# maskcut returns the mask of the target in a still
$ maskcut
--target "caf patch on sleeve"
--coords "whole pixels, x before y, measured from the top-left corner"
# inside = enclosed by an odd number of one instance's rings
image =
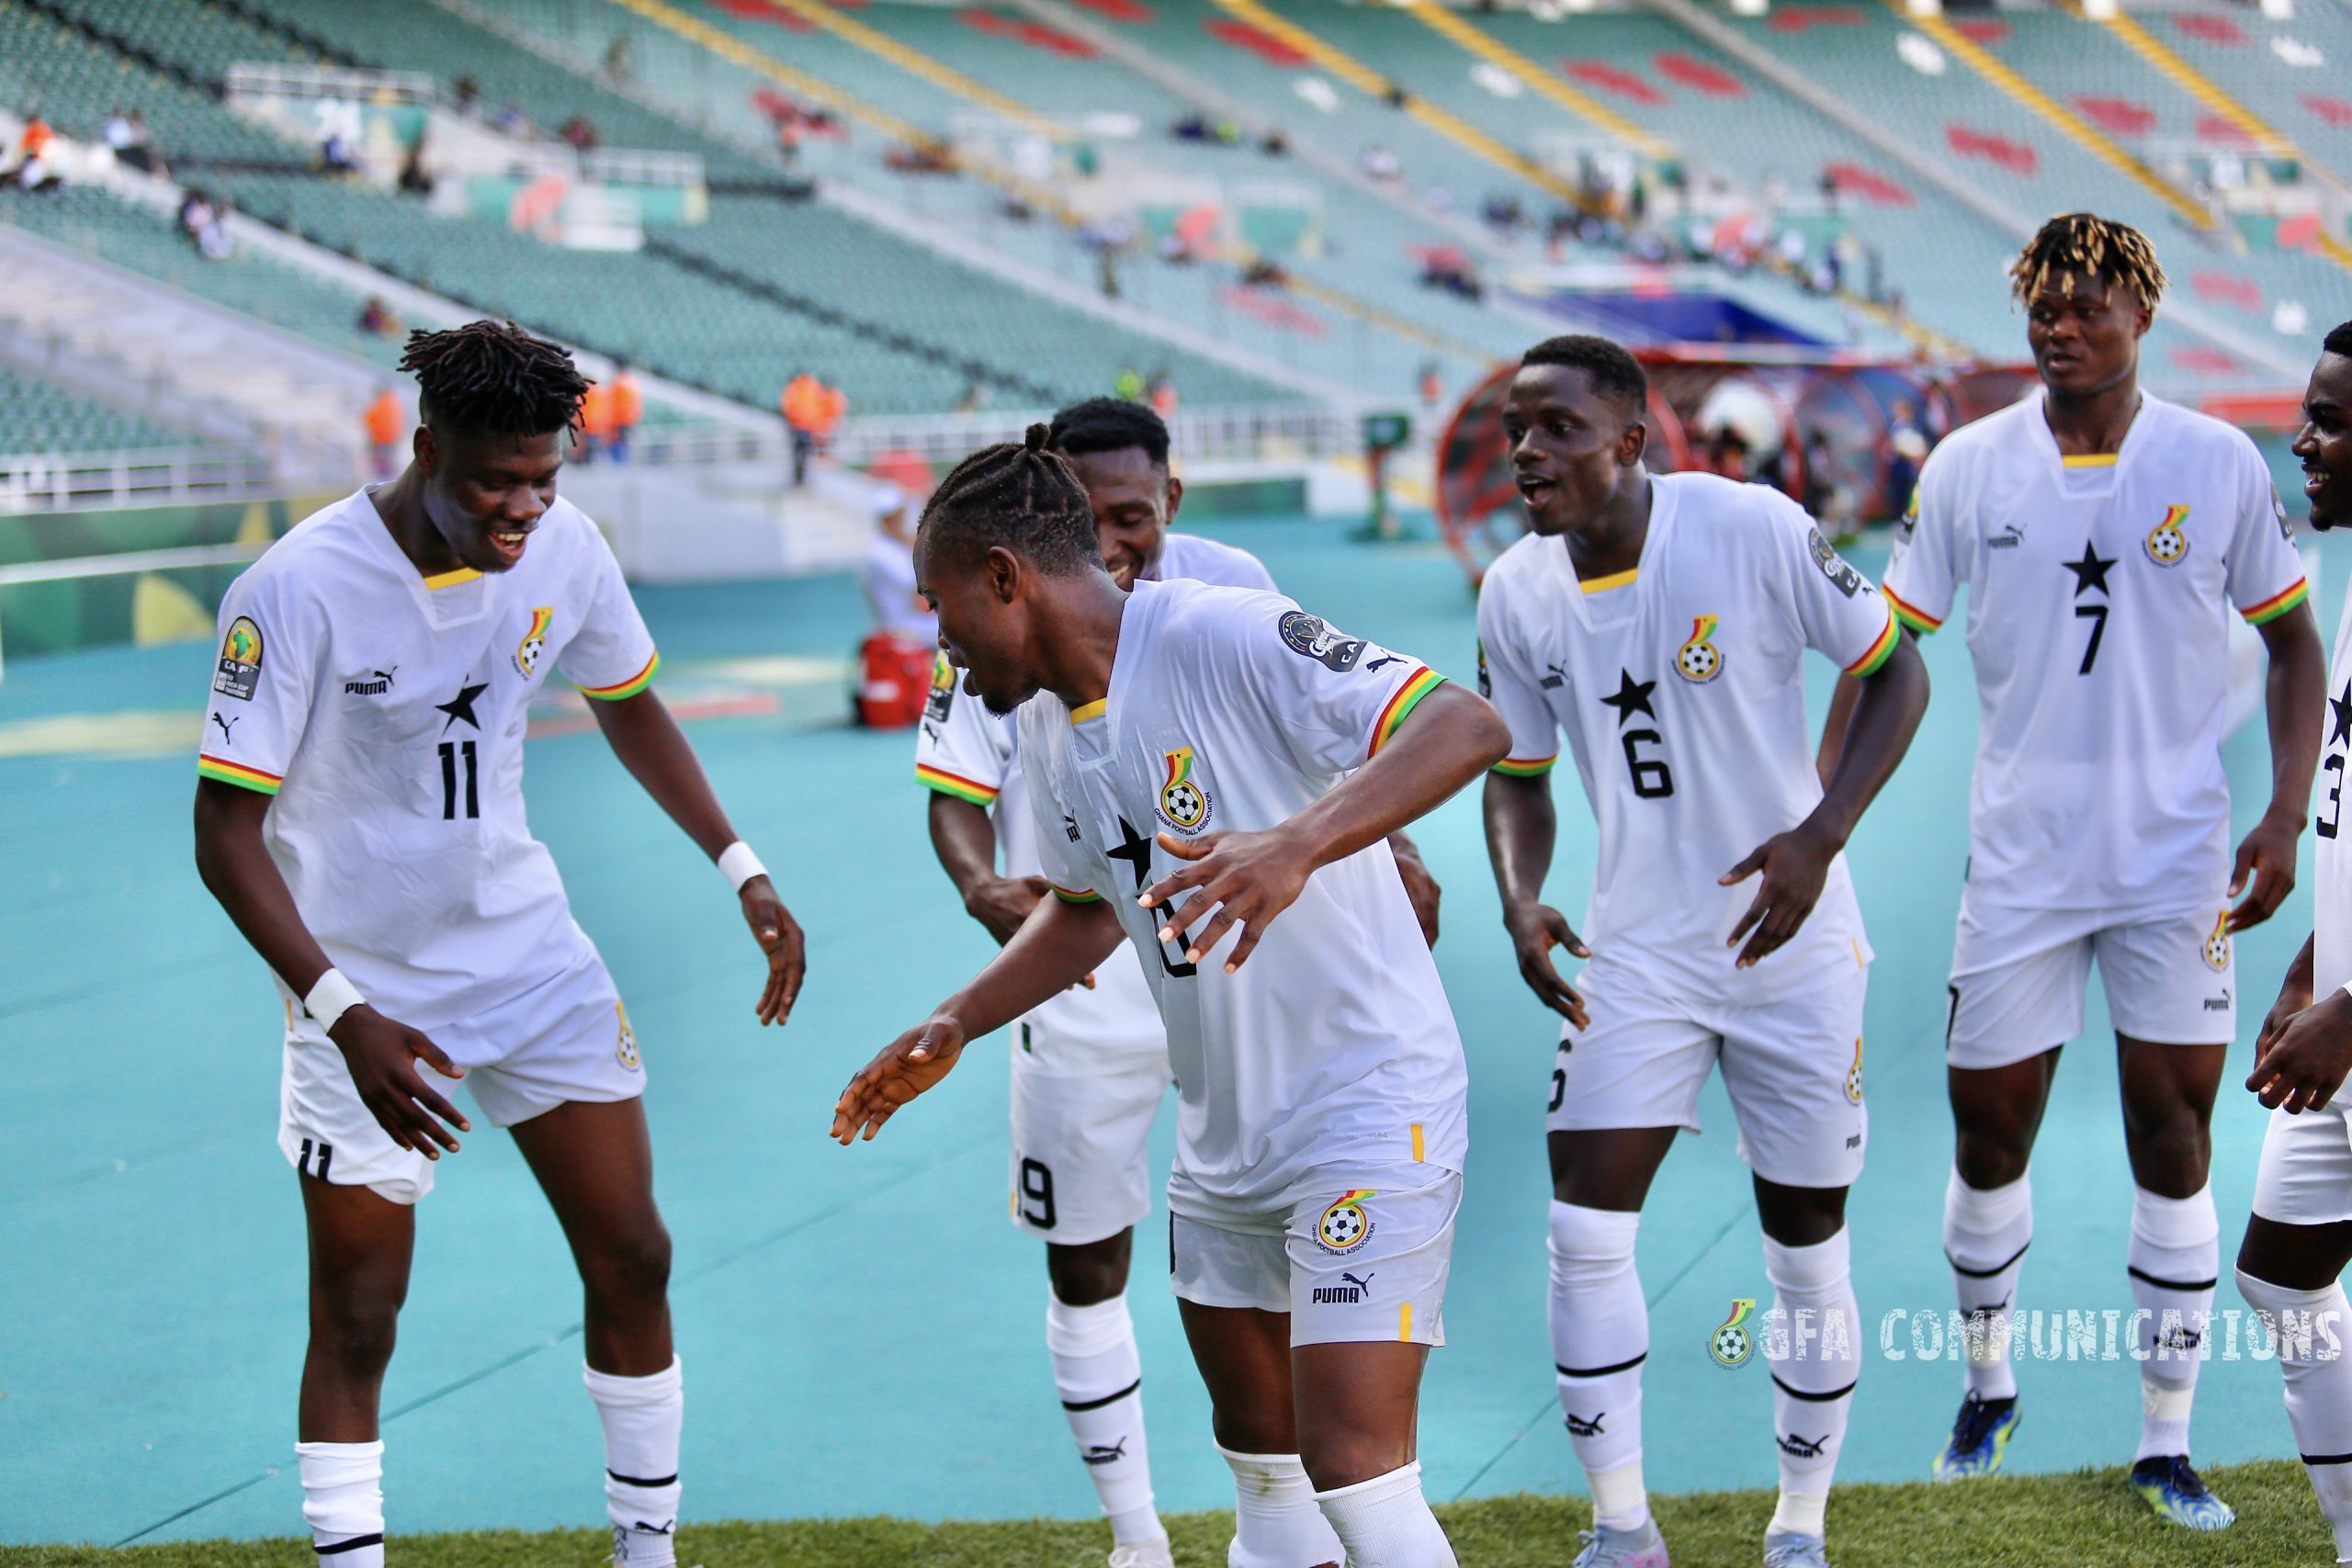
[[[1345,673],[1355,667],[1366,646],[1364,640],[1344,637],[1318,617],[1295,610],[1283,614],[1278,624],[1279,636],[1290,649],[1305,657],[1315,659],[1335,672]]]
[[[1852,597],[1864,587],[1864,581],[1858,570],[1847,562],[1816,527],[1809,530],[1809,543],[1812,556],[1826,577],[1847,597]]]
[[[243,701],[252,701],[264,657],[264,638],[260,628],[251,617],[240,615],[232,622],[223,640],[213,686],[215,693]]]

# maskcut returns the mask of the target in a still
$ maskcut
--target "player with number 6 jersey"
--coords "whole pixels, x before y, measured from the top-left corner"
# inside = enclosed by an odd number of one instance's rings
[[[2007,1330],[2033,1224],[2028,1164],[2064,1045],[2082,1031],[2089,969],[2098,964],[2117,1039],[2133,1200],[2127,1271],[2138,1312],[2143,1419],[2131,1483],[2161,1518],[2199,1531],[2225,1529],[2234,1517],[2189,1465],[2189,1414],[2218,1269],[2218,1221],[2208,1179],[2211,1111],[2238,1015],[2232,935],[2267,918],[2294,884],[2295,846],[2308,811],[2324,669],[2302,569],[2261,456],[2241,430],[2141,390],[2137,356],[2165,281],[2145,235],[2115,221],[2078,212],[2050,220],[2010,269],[2041,385],[2021,401],[1951,434],[1927,461],[1885,575],[1884,592],[1912,634],[1931,634],[1948,619],[1963,583],[1980,708],[1967,868],[1950,977],[1947,1057],[1957,1137],[1943,1234],[1959,1305],[1971,1323],[1964,1398],[1934,1475],[1957,1481],[1996,1472],[2019,1417]],[[2231,860],[2229,793],[2222,761],[2233,615],[2254,624],[2268,654],[2267,709],[2274,780],[2268,807]],[[1836,754],[1836,708],[1824,754]]]
[[[1661,1568],[1668,1561],[1642,1483],[1641,1366],[1648,1349],[1647,1313],[1633,1263],[1639,1209],[1678,1129],[1698,1130],[1697,1096],[1719,1062],[1754,1179],[1776,1311],[1825,1328],[1810,1341],[1792,1334],[1772,1366],[1782,1484],[1764,1547],[1770,1568],[1818,1568],[1826,1551],[1826,1504],[1859,1368],[1860,1328],[1850,1281],[1843,1200],[1865,1156],[1861,1026],[1869,951],[1841,845],[1900,757],[1926,705],[1927,677],[1883,601],[1794,502],[1772,490],[1703,475],[1651,476],[1645,468],[1646,378],[1629,353],[1600,338],[1565,336],[1530,350],[1506,397],[1504,424],[1532,530],[1490,566],[1478,596],[1482,682],[1512,728],[1512,753],[1487,779],[1487,843],[1523,977],[1566,1021],[1550,1081],[1552,1315],[1559,1397],[1596,1510],[1579,1568]],[[1599,859],[1583,939],[1542,897],[1556,828],[1548,779],[1564,732],[1599,827]],[[1826,788],[1813,768],[1803,694],[1803,657],[1810,648],[1859,679],[1866,694],[1849,754]],[[1591,961],[1572,988],[1553,967],[1555,943]]]

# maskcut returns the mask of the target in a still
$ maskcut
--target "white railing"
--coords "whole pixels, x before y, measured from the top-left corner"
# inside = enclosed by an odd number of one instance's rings
[[[399,101],[433,104],[439,95],[435,77],[419,72],[359,69],[273,62],[241,62],[229,65],[223,83],[230,96],[341,98],[377,101],[388,96]]]
[[[1362,454],[1361,424],[1352,414],[1316,405],[1247,406],[1178,412],[1170,422],[1172,449],[1182,463],[1311,459]],[[912,452],[943,470],[980,446],[1019,440],[1029,424],[1050,421],[1050,410],[987,410],[963,413],[863,416],[843,421],[830,446],[831,455],[841,464],[862,465],[889,452]],[[660,467],[784,461],[790,444],[780,419],[766,432],[708,424],[642,425],[631,436],[630,460]]]
[[[288,482],[269,460],[257,455],[209,448],[181,448],[90,453],[0,455],[0,514],[240,500],[282,492]]]
[[[705,165],[699,153],[622,148],[599,148],[582,153],[579,163],[582,178],[592,183],[628,186],[695,186],[705,183]]]

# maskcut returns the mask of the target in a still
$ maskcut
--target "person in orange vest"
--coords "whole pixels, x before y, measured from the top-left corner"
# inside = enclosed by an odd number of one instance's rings
[[[583,466],[593,463],[597,455],[614,447],[616,427],[616,396],[614,383],[609,380],[590,383],[581,405],[580,419],[582,440],[579,460]]]
[[[371,447],[375,476],[379,481],[390,479],[399,461],[399,442],[408,424],[405,409],[394,390],[387,385],[379,387],[374,399],[364,411],[363,423]]]
[[[831,398],[821,380],[805,369],[792,377],[780,400],[780,410],[790,432],[792,460],[792,483],[795,488],[804,485],[808,458],[822,436],[829,432],[832,417]]]
[[[610,385],[611,407],[609,446],[615,462],[627,462],[631,434],[643,418],[643,399],[638,379],[626,360],[616,359]]]

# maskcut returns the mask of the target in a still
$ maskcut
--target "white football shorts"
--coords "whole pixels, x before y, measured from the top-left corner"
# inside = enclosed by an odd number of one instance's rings
[[[2208,1044],[2231,1043],[2237,1033],[2233,944],[2223,925],[2227,909],[2218,902],[2202,912],[2099,925],[2098,911],[2022,911],[1981,905],[1963,895],[1950,987],[1947,1046],[1950,1065],[1968,1070],[2006,1066],[2075,1040],[2084,1028],[2086,995],[2091,966],[2096,959],[2114,1029],[2122,1035],[2156,1043]]]
[[[1862,1169],[1869,1129],[1862,1081],[1862,1030],[1868,968],[1858,953],[1827,964],[1815,980],[1770,1001],[1743,1007],[1661,998],[1641,972],[1638,957],[1589,964],[1576,982],[1591,1021],[1589,1029],[1564,1033],[1551,1077],[1547,1128],[1551,1132],[1679,1126],[1699,1133],[1698,1098],[1711,1070],[1719,1064],[1740,1131],[1738,1154],[1759,1177],[1781,1185],[1819,1188],[1849,1187]]]
[[[2282,1108],[2271,1111],[2258,1164],[2252,1213],[2275,1223],[2301,1225],[2333,1224],[2352,1220],[2352,1097],[2340,1090],[2324,1109],[2291,1114]]]
[[[1010,1211],[1015,1226],[1049,1243],[1075,1246],[1104,1240],[1136,1225],[1148,1213],[1150,1193],[1148,1143],[1151,1126],[1173,1083],[1164,1038],[1101,1048],[1053,1038],[1025,1020],[1012,1030],[1011,1086]]]
[[[1399,1341],[1435,1347],[1444,1344],[1442,1313],[1462,1190],[1462,1175],[1423,1161],[1315,1170],[1263,1207],[1242,1213],[1189,1189],[1179,1175],[1170,1181],[1170,1269],[1173,1292],[1182,1301],[1211,1307],[1255,1309],[1290,1314],[1292,1345]]]
[[[636,1039],[615,986],[600,960],[592,961],[435,1040],[467,1073],[460,1085],[419,1064],[419,1077],[447,1098],[461,1086],[492,1126],[511,1127],[567,1101],[613,1102],[641,1095],[646,1078]],[[341,1052],[298,1003],[289,1003],[281,1085],[280,1148],[300,1173],[338,1185],[367,1186],[395,1203],[413,1204],[434,1187],[436,1162],[394,1143],[359,1097]]]

